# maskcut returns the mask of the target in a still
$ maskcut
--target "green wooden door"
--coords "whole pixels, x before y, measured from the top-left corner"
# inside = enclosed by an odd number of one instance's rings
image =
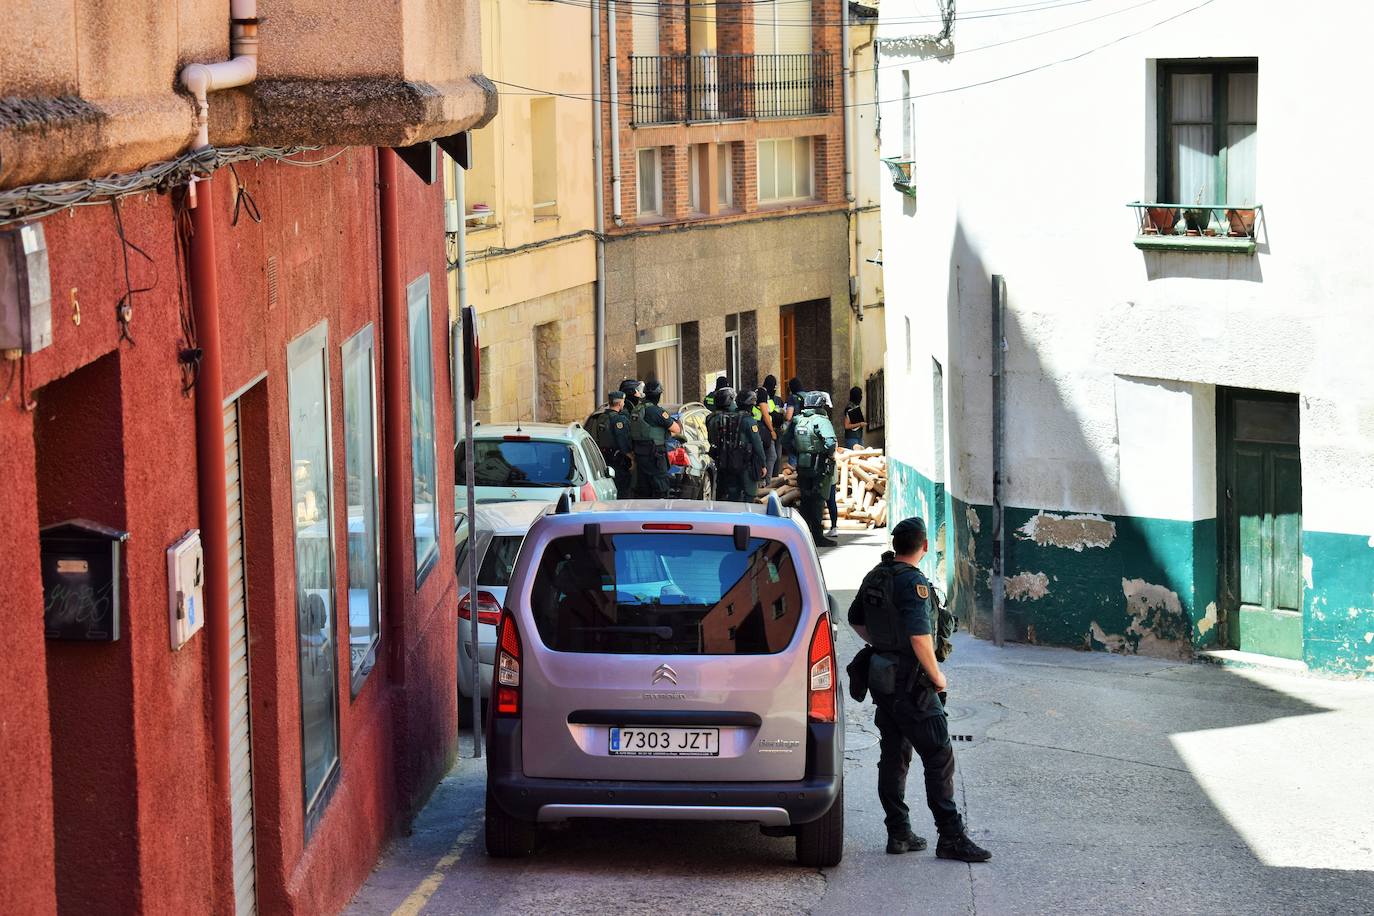
[[[1227,479],[1224,495],[1229,533],[1226,542],[1231,643],[1242,650],[1294,659],[1302,658],[1302,619],[1301,470],[1298,442],[1298,412],[1296,398],[1251,392],[1228,392],[1223,414],[1227,421],[1223,443]]]

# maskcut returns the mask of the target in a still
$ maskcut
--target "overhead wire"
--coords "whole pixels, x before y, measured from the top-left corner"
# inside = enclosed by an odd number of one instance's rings
[[[1001,81],[1077,60],[1097,51],[1145,33],[1212,4],[1216,0],[1205,1],[1152,24],[1076,54],[1013,73],[982,81],[911,96],[908,98],[920,98],[961,91]],[[1067,30],[1157,3],[1162,0],[1141,0],[1141,2],[1103,14],[1043,31],[963,50],[949,50],[926,56],[922,61],[968,54],[999,47]],[[560,97],[580,101],[596,101],[591,94],[569,93],[529,86],[492,78],[493,83],[521,91],[498,93],[517,96],[534,95]],[[851,103],[847,106],[832,106],[831,110],[864,107],[898,101],[891,99]],[[618,93],[615,102],[632,105],[636,102],[631,93],[623,91]],[[848,71],[855,74],[896,67],[904,65],[899,63]],[[601,105],[608,105],[612,102],[602,93]]]
[[[734,17],[717,13],[696,14],[688,12],[687,5],[675,6],[663,6],[653,0],[616,0],[618,8],[627,8],[624,14],[632,18],[645,18],[674,23],[693,22],[733,25],[758,25],[757,17]],[[989,19],[1040,12],[1098,2],[1102,0],[1044,0],[1037,4],[1028,4],[960,14],[959,20]],[[827,16],[795,21],[775,21],[769,24],[776,28],[788,28],[837,27],[843,23],[844,16],[832,17]],[[943,15],[910,17],[893,17],[883,20],[885,25],[919,25],[943,22]],[[741,0],[733,3],[720,2],[713,6],[757,6],[766,3],[808,3],[812,0]],[[550,0],[554,4],[586,9],[600,9],[602,4],[591,0]]]

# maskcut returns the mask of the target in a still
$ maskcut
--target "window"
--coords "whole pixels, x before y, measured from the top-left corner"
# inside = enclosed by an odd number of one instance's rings
[[[660,401],[664,404],[678,404],[681,400],[681,366],[680,353],[681,339],[679,325],[671,325],[649,330],[640,330],[637,335],[636,356],[636,373],[638,378],[646,382],[659,381],[665,390]]]
[[[1158,192],[1161,202],[1185,205],[1213,205],[1250,206],[1256,202],[1257,123],[1257,60],[1218,62],[1194,61],[1161,64],[1159,108],[1160,140],[1160,168]]]
[[[407,292],[409,328],[409,364],[410,368],[413,493],[413,518],[416,576],[417,587],[434,563],[438,553],[438,519],[434,387],[431,334],[429,276],[425,275],[409,285]]]
[[[656,148],[641,148],[637,154],[637,164],[638,212],[642,215],[662,215],[661,193],[661,163],[660,150]]]
[[[721,208],[729,208],[734,206],[733,187],[733,164],[732,143],[721,143],[716,145],[717,165],[717,200]]]
[[[544,548],[531,592],[535,623],[540,640],[555,652],[672,655],[760,655],[780,652],[791,643],[801,617],[801,591],[793,561],[783,543],[759,538],[749,540],[746,550],[738,550],[729,535],[613,533],[590,546],[584,537],[555,539]]]
[[[914,157],[914,114],[911,98],[911,79],[909,70],[903,70],[901,75],[902,95],[901,127],[902,131],[902,158],[910,160]]]
[[[804,137],[758,141],[758,192],[760,201],[783,201],[810,198],[812,194],[812,139]]]
[[[702,189],[704,166],[702,158],[707,148],[705,145],[694,145],[689,148],[688,158],[689,162],[689,207],[691,213],[698,214],[704,213]]]
[[[477,576],[479,587],[507,588],[523,541],[523,535],[498,535],[492,537],[488,543]]]
[[[502,216],[496,190],[496,133],[499,118],[484,127],[471,133],[473,167],[463,172],[463,202],[464,216],[467,228],[471,231],[497,227]],[[458,166],[446,156],[446,189],[451,200],[455,197]],[[478,242],[482,247],[492,242]]]
[[[532,166],[533,210],[535,218],[557,216],[558,183],[557,164],[558,159],[555,98],[539,98],[531,100],[530,109],[532,148]]]
[[[741,385],[739,315],[734,314],[725,316],[725,374],[731,385],[737,388]]]
[[[904,330],[906,365],[906,370],[909,375],[912,371],[913,366],[912,351],[911,318],[908,316],[904,318]]]
[[[375,358],[373,325],[369,324],[346,342],[342,349],[345,465],[345,497],[347,508],[348,613],[352,692],[355,696],[373,665],[380,632],[380,617],[377,455],[376,451]]]
[[[302,764],[307,836],[318,821],[331,779],[338,767],[337,680],[335,673],[335,607],[331,486],[330,418],[327,324],[323,322],[288,346],[288,399],[296,579],[296,602],[302,742]]]
[[[581,441],[581,449],[589,472],[593,478],[600,478],[606,475],[608,467],[599,449],[589,436]]]

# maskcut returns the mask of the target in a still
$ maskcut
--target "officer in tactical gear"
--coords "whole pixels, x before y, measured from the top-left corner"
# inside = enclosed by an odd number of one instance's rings
[[[800,511],[812,534],[813,540],[818,547],[836,546],[837,542],[826,535],[823,526],[823,508],[834,482],[836,435],[828,415],[830,400],[827,392],[804,392],[801,413],[790,423],[786,434],[788,448],[796,457],[800,495]]]
[[[927,552],[927,532],[922,518],[906,518],[893,529],[893,550],[884,553],[880,563],[867,574],[848,612],[849,623],[869,645],[858,654],[850,667],[851,683],[864,679],[876,706],[875,723],[880,733],[878,792],[889,837],[886,852],[896,854],[926,849],[927,841],[912,832],[905,797],[906,778],[913,750],[922,761],[927,802],[938,830],[936,857],[966,862],[986,862],[992,855],[968,838],[954,796],[954,756],[942,697],[948,685],[939,665],[932,612],[936,607],[933,587],[916,565]]]
[[[729,382],[726,376],[720,376],[716,378],[713,391],[707,394],[703,399],[704,406],[713,411],[717,411],[726,409],[720,399],[720,392],[729,387]]]
[[[757,495],[757,480],[763,467],[764,455],[757,423],[751,415],[752,402],[747,406],[738,402],[734,390],[727,387],[715,391],[717,411],[709,415],[706,420],[711,455],[717,470],[718,498],[724,501],[753,501]],[[744,397],[752,398],[752,392],[745,391]]]
[[[681,435],[681,427],[659,404],[663,391],[662,383],[653,380],[646,385],[639,383],[644,400],[635,407],[631,416],[630,432],[635,458],[635,496],[642,498],[668,498],[669,486],[666,441],[669,436]]]
[[[635,379],[627,379],[620,383],[619,390],[625,394],[628,404],[627,411],[632,412],[642,403],[646,387],[642,381]]]
[[[630,436],[630,419],[625,409],[627,397],[624,391],[618,389],[609,392],[606,404],[587,418],[584,427],[596,442],[607,463],[614,471],[618,499],[630,498],[632,490],[632,442]]]

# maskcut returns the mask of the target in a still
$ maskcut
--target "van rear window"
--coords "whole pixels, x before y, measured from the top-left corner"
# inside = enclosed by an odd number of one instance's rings
[[[744,550],[736,549],[732,536],[682,533],[603,534],[595,547],[579,536],[555,539],[544,549],[532,588],[532,611],[541,640],[551,650],[581,653],[684,655],[759,655],[779,652],[791,642],[802,613],[801,589],[792,557],[782,542],[752,538]]]

